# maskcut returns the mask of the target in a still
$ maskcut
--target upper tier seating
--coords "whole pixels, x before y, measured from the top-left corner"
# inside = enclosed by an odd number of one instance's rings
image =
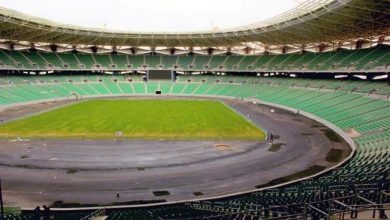
[[[16,69],[39,70],[59,69],[84,70],[100,69],[101,70],[128,70],[143,69],[145,65],[149,69],[165,68],[170,69],[177,65],[178,69],[182,70],[203,71],[207,70],[222,71],[285,71],[329,71],[338,70],[342,71],[375,70],[382,70],[389,68],[390,60],[390,47],[381,45],[373,48],[354,50],[342,50],[335,52],[312,53],[308,52],[304,54],[260,55],[256,56],[250,55],[246,56],[242,55],[215,55],[211,56],[207,55],[195,55],[191,56],[183,55],[137,55],[115,54],[103,54],[71,53],[67,52],[61,53],[53,53],[37,51],[33,52],[27,51],[14,51],[0,50],[0,69]]]

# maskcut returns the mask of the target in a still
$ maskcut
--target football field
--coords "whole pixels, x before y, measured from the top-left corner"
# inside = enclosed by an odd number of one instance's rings
[[[265,139],[265,132],[223,103],[218,101],[192,100],[93,100],[79,103],[6,123],[0,126],[0,137],[5,138],[26,138],[37,139],[41,138],[48,139],[109,139],[118,138],[159,140],[157,139],[178,140],[259,140]]]

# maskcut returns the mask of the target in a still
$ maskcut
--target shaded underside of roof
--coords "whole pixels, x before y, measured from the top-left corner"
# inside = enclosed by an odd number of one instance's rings
[[[302,45],[312,43],[339,41],[381,35],[388,35],[390,31],[390,0],[317,0],[306,6],[311,8],[298,8],[273,19],[261,23],[218,31],[202,32],[164,33],[152,33],[122,32],[93,29],[61,24],[30,16],[4,8],[0,8],[0,38],[5,40],[78,45],[142,46],[149,46],[153,47],[162,46],[173,47],[177,46],[188,47],[198,46],[202,47],[233,46],[242,45],[249,42],[258,42],[264,45]]]

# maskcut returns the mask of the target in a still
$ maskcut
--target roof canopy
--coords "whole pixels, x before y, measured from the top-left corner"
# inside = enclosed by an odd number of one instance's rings
[[[49,20],[31,16],[12,10],[0,7],[0,32],[2,40],[63,44],[81,45],[130,46],[138,47],[142,46],[189,47],[201,46],[199,47],[234,46],[257,42],[264,45],[290,45],[294,44],[301,45],[319,42],[326,42],[378,35],[387,35],[390,31],[390,4],[388,0],[315,0],[308,1],[281,15],[255,24],[233,28],[207,32],[179,32],[173,33],[155,32],[122,32],[88,28],[58,23]]]

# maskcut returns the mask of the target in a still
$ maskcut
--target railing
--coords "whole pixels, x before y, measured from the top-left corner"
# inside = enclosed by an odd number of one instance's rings
[[[254,209],[239,210],[240,208],[229,206],[233,204],[217,204],[214,208],[214,203],[206,201],[202,202],[203,201],[189,203],[185,204],[195,209],[201,210],[214,211],[219,215],[225,216],[236,215],[246,215],[263,219],[277,220],[280,219],[307,219],[315,217],[325,219],[329,219],[332,217],[337,219],[354,218],[358,218],[359,214],[372,212],[370,217],[373,218],[379,217],[381,219],[387,218],[386,211],[390,210],[390,203],[385,203],[385,198],[390,197],[390,193],[387,191],[382,191],[375,194],[376,198],[379,202],[377,203],[366,198],[359,194],[348,196],[328,199],[314,202],[290,204],[282,205],[266,206],[251,204],[250,206],[256,208]],[[346,204],[341,201],[348,200],[353,201],[353,204]],[[293,213],[288,210],[296,210],[299,212]],[[364,204],[356,204],[359,202],[364,202]],[[240,206],[238,203],[232,206]],[[201,204],[205,202],[205,206]],[[338,207],[344,207],[342,208],[336,208]]]

